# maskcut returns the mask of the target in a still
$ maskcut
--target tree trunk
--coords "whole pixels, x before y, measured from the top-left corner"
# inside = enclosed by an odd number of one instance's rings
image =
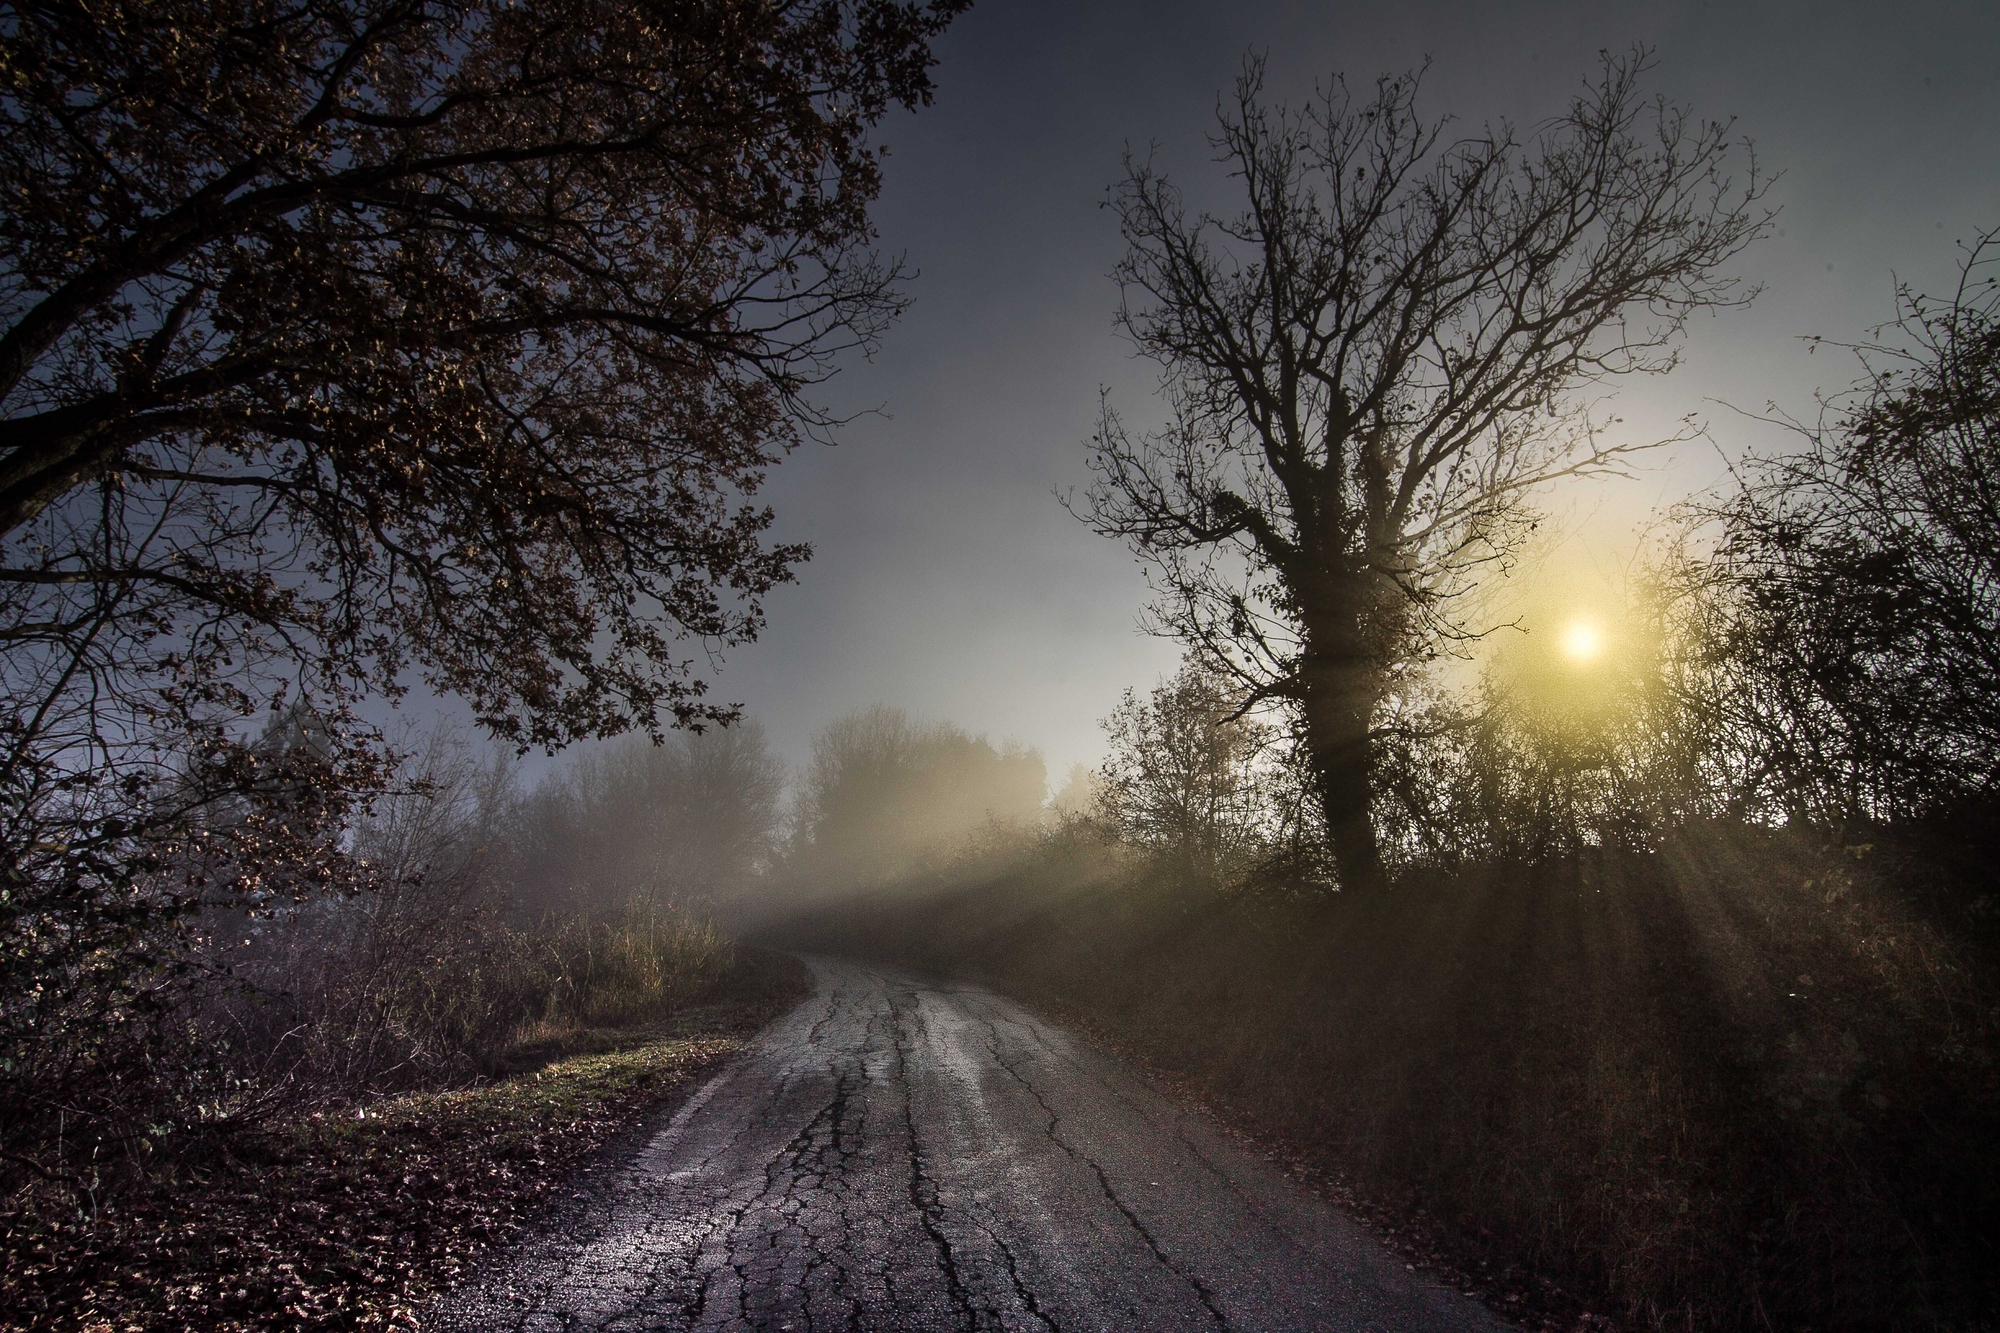
[[[1375,763],[1371,738],[1373,716],[1381,694],[1378,673],[1364,668],[1346,667],[1307,671],[1304,705],[1306,743],[1342,892],[1373,892],[1384,885],[1386,878],[1372,818]]]

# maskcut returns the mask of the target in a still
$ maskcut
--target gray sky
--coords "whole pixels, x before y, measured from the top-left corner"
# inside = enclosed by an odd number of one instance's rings
[[[1605,48],[1656,47],[1655,88],[1706,117],[1732,117],[1779,180],[1780,231],[1747,254],[1738,271],[1766,288],[1754,308],[1697,322],[1678,373],[1631,389],[1621,407],[1632,431],[1667,434],[1675,417],[1697,411],[1726,450],[1776,438],[1714,402],[1810,408],[1812,390],[1852,379],[1852,363],[1807,355],[1799,334],[1856,337],[1891,312],[1892,274],[1936,290],[1955,272],[1954,241],[2000,221],[2000,5],[1981,3],[1488,4],[981,0],[941,43],[936,106],[889,124],[889,183],[878,212],[884,246],[920,269],[912,308],[875,360],[844,372],[829,396],[843,407],[881,403],[889,415],[855,422],[835,449],[808,449],[778,468],[768,492],[784,537],[811,540],[817,556],[769,605],[771,625],[760,643],[732,653],[714,682],[719,696],[744,702],[788,761],[804,760],[812,732],[839,714],[880,701],[1042,748],[1053,776],[1102,752],[1096,724],[1127,685],[1147,686],[1177,661],[1176,649],[1134,632],[1145,586],[1132,557],[1061,510],[1051,490],[1079,485],[1100,384],[1134,417],[1147,417],[1156,379],[1111,330],[1118,234],[1102,203],[1127,145],[1158,144],[1159,158],[1195,196],[1221,185],[1204,143],[1216,100],[1252,47],[1269,52],[1271,98],[1299,98],[1334,71],[1360,86],[1431,57],[1426,104],[1472,123],[1507,116],[1523,127],[1561,110]],[[1685,448],[1644,479],[1564,498],[1597,541],[1629,532],[1651,506],[1713,481],[1721,465],[1715,448]]]

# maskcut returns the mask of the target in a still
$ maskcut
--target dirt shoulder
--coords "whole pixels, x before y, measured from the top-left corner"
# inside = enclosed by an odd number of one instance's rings
[[[0,1203],[0,1328],[118,1333],[134,1329],[416,1328],[416,1310],[428,1295],[448,1285],[484,1250],[511,1239],[581,1165],[622,1132],[673,1106],[771,1019],[793,1007],[811,988],[803,966],[787,956],[745,949],[734,972],[705,999],[652,1028],[582,1031],[514,1053],[511,1076],[473,1089],[397,1097],[271,1127],[232,1146],[230,1156],[166,1173],[98,1207],[32,1189]]]

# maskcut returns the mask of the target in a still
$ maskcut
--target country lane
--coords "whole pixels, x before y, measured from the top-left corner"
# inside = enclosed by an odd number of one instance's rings
[[[978,987],[936,983],[857,962],[810,958],[817,992],[690,1098],[631,1158],[604,1171],[586,1200],[541,1234],[492,1256],[486,1269],[431,1310],[425,1326],[451,1330],[939,1330],[1334,1330],[1376,1333],[1497,1333],[1507,1327],[1475,1302],[1422,1278],[1357,1226],[1111,1060],[1016,1004]]]

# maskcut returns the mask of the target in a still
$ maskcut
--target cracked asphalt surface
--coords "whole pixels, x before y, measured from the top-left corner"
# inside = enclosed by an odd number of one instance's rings
[[[631,1159],[602,1174],[581,1204],[536,1237],[491,1257],[490,1267],[433,1309],[426,1325],[451,1330],[1297,1330],[1499,1332],[1507,1327],[1475,1302],[1423,1279],[1359,1227],[1149,1088],[1140,1078],[1014,1003],[976,987],[940,984],[842,960],[810,959],[818,990],[680,1108]]]

